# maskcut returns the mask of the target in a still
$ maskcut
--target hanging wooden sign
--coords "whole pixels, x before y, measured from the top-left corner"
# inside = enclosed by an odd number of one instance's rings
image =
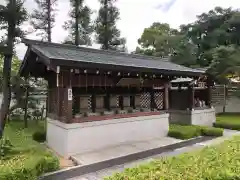
[[[70,87],[68,90],[68,101],[72,101],[72,89]]]

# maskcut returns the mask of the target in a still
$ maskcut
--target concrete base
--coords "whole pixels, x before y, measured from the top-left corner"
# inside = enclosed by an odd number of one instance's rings
[[[215,108],[209,108],[209,109],[205,109],[193,110],[192,111],[188,110],[172,110],[168,111],[170,115],[169,121],[171,124],[190,125],[194,125],[209,126],[213,126],[213,123],[216,122]]]
[[[79,123],[67,124],[60,122],[60,121],[48,119],[47,122],[47,145],[63,157],[68,157],[77,154],[104,148],[106,147],[134,141],[140,141],[163,137],[167,136],[168,131],[169,127],[169,114],[165,113],[166,114],[134,117],[129,118],[115,119],[99,121]]]

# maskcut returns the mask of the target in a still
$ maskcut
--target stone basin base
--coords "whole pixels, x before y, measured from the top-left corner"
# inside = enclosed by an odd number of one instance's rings
[[[206,109],[188,110],[171,110],[167,112],[170,114],[169,121],[171,124],[190,125],[211,126],[209,127],[211,127],[216,120],[215,109],[214,108],[210,108]]]
[[[116,119],[112,119],[97,121],[78,123],[67,124],[57,120],[47,119],[47,145],[60,155],[64,157],[68,157],[72,155],[95,150],[114,145],[117,145],[121,143],[137,141],[141,141],[164,137],[167,136],[169,128],[169,113],[159,113],[159,114],[144,116],[132,117]]]

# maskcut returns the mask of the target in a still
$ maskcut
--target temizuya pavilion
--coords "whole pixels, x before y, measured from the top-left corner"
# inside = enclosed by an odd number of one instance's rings
[[[162,59],[138,55],[79,47],[74,46],[29,40],[22,40],[28,48],[20,69],[20,75],[26,77],[41,77],[48,81],[47,110],[47,142],[48,146],[64,157],[87,151],[95,150],[109,146],[130,141],[138,141],[152,139],[158,137],[163,137],[167,135],[169,126],[169,113],[174,117],[178,118],[184,115],[189,119],[194,119],[194,124],[201,124],[203,119],[208,122],[214,121],[215,117],[215,112],[211,105],[211,98],[210,94],[211,84],[210,78],[202,71],[185,67],[169,62],[168,59]],[[206,107],[197,109],[198,114],[194,113],[194,101],[196,85],[188,83],[185,90],[180,89],[181,83],[178,83],[178,90],[171,90],[171,81],[180,77],[184,78],[189,77],[201,81],[204,85],[201,91],[204,95]],[[185,95],[183,96],[175,91],[179,92],[184,91]],[[183,100],[183,104],[178,102]]]

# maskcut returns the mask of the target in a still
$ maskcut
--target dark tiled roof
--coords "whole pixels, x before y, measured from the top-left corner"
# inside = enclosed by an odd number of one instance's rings
[[[48,58],[51,59],[66,60],[80,62],[86,62],[91,63],[111,65],[122,66],[142,68],[153,69],[165,70],[176,71],[196,73],[204,73],[204,71],[189,68],[179,65],[175,64],[171,62],[166,58],[161,59],[156,57],[145,56],[132,54],[123,53],[111,51],[102,50],[94,49],[90,48],[78,47],[71,45],[66,45],[53,43],[39,42],[41,41],[26,40],[26,39],[22,41],[27,45],[32,47],[31,48],[43,54]]]

